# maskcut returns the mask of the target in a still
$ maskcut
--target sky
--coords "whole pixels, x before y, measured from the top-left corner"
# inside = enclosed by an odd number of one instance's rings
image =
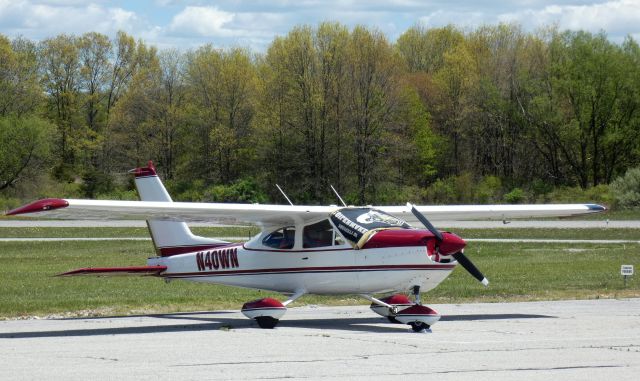
[[[217,47],[241,46],[263,53],[275,36],[284,35],[296,25],[305,24],[314,26],[323,21],[336,21],[348,26],[363,25],[378,29],[387,35],[390,41],[395,41],[407,28],[418,24],[427,27],[435,27],[453,24],[468,30],[485,24],[518,23],[527,31],[534,31],[541,26],[556,25],[561,29],[586,30],[594,33],[604,30],[612,41],[621,43],[628,34],[640,42],[640,0],[607,0],[603,1],[567,0],[494,0],[490,1],[410,0],[257,0],[253,1],[233,0],[206,1],[202,0],[138,0],[0,0],[0,33],[11,38],[21,36],[37,41],[63,33],[79,35],[92,30],[113,37],[119,29],[160,48],[192,49],[209,43]]]

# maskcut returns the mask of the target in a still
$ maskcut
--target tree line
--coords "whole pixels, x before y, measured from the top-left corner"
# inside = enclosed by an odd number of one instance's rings
[[[132,197],[126,170],[153,160],[176,198],[186,200],[280,202],[274,183],[280,184],[296,202],[336,203],[329,186],[333,185],[350,203],[419,202],[514,202],[550,193],[557,187],[576,186],[585,189],[609,183],[640,163],[640,46],[631,36],[616,44],[604,32],[564,31],[552,28],[526,33],[518,24],[484,26],[468,32],[452,25],[440,28],[410,27],[393,44],[377,29],[326,22],[315,27],[298,25],[285,35],[275,38],[263,54],[242,48],[218,49],[208,44],[192,51],[160,50],[121,31],[113,39],[95,32],[75,36],[62,34],[39,42],[0,36],[0,190],[7,194],[59,192],[81,197]]]

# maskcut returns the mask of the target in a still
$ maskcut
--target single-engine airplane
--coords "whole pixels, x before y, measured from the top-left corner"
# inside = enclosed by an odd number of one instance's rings
[[[355,207],[173,202],[150,161],[147,166],[132,170],[141,201],[90,200],[48,198],[9,211],[7,215],[25,215],[75,219],[133,218],[146,220],[158,256],[149,258],[146,266],[108,268],[83,268],[59,274],[63,276],[86,275],[143,275],[203,282],[274,291],[289,296],[284,302],[271,298],[265,298],[244,303],[241,312],[263,328],[274,328],[285,313],[288,305],[305,294],[357,294],[370,301],[373,311],[395,323],[408,324],[416,332],[427,329],[441,318],[437,312],[421,303],[419,293],[434,289],[459,264],[486,286],[489,282],[464,254],[465,241],[457,235],[437,230],[427,218],[460,220],[479,219],[509,220],[514,218],[564,216],[604,211],[603,206],[591,204],[417,206],[409,204],[403,206]],[[193,235],[186,222],[205,220],[227,224],[257,224],[262,231],[244,244]],[[421,223],[425,228],[414,228],[409,223]],[[375,294],[391,294],[379,299]],[[413,301],[408,298],[407,293],[413,294]]]

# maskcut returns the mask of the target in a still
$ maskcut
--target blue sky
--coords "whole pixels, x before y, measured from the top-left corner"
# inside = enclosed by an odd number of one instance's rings
[[[135,1],[113,0],[0,0],[0,33],[10,37],[23,36],[36,41],[62,33],[79,35],[91,30],[113,36],[119,29],[160,48],[190,49],[208,43],[221,47],[234,46],[248,47],[263,52],[275,35],[285,35],[294,26],[300,24],[316,25],[323,21],[338,21],[350,27],[361,24],[380,29],[392,42],[405,30],[415,24],[435,27],[451,23],[466,28],[502,22],[516,22],[530,32],[543,25],[557,24],[561,29],[582,29],[594,32],[605,30],[613,41],[621,42],[627,34],[640,41],[640,0],[616,0],[594,1],[566,0],[462,1],[374,0],[361,1],[355,0],[257,0],[253,1],[231,0],[206,1],[200,0],[147,0]]]

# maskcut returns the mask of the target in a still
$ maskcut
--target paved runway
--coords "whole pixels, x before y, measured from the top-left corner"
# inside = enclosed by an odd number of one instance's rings
[[[608,300],[449,305],[432,305],[446,317],[433,327],[433,333],[411,333],[405,326],[386,323],[366,307],[306,307],[290,309],[275,330],[263,330],[237,312],[226,311],[149,316],[79,319],[0,321],[0,379],[116,379],[121,380],[136,379],[264,379],[361,380],[384,379],[490,380],[584,380],[588,379],[637,380],[640,373],[640,299]]]

